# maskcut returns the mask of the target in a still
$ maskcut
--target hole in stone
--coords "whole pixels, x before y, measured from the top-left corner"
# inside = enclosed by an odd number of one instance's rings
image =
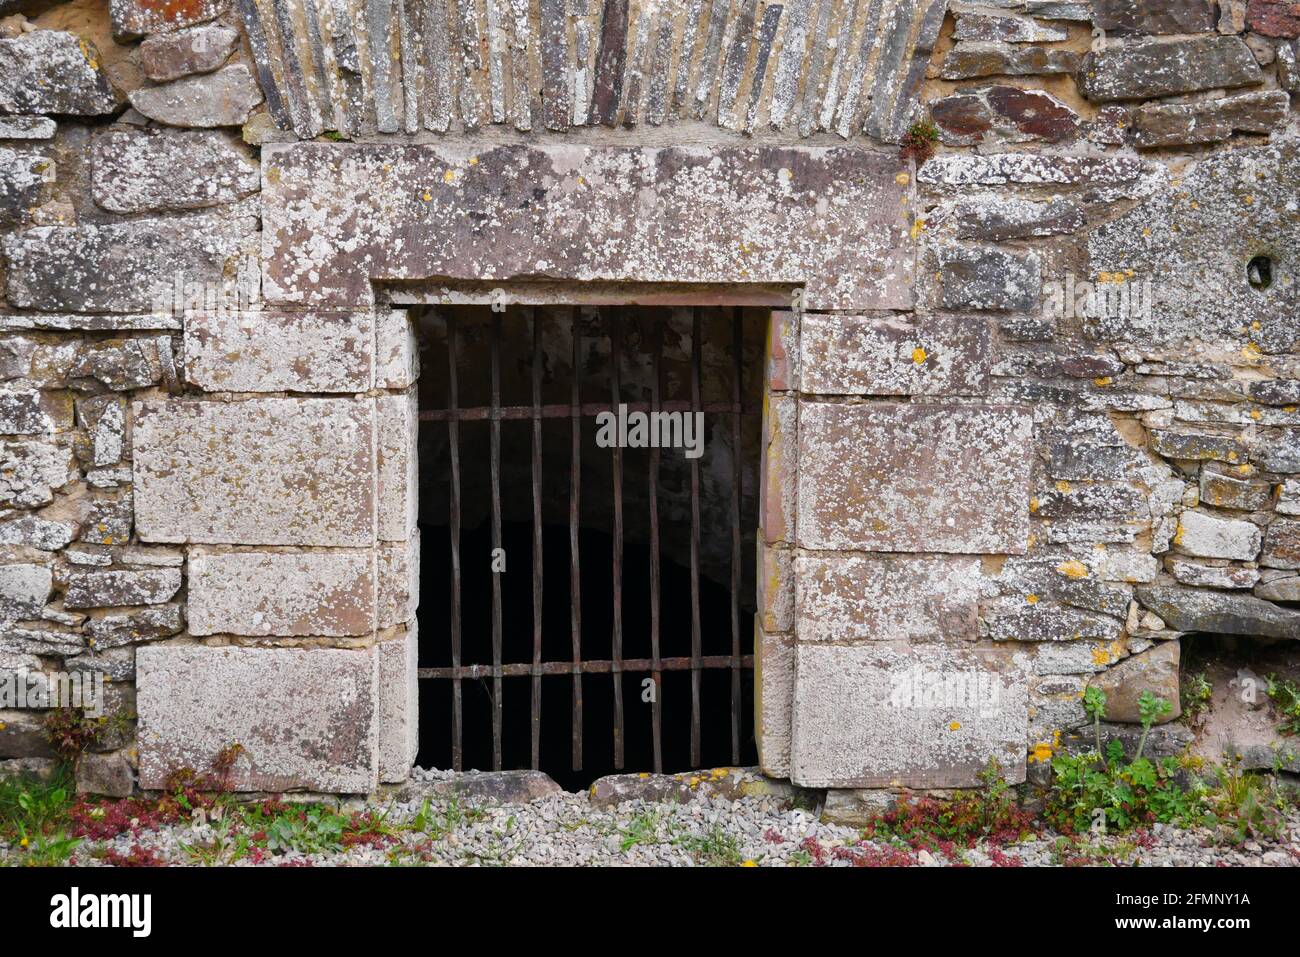
[[[422,317],[420,467],[421,537],[420,665],[427,671],[420,684],[421,766],[452,768],[452,652],[451,451],[449,419],[448,318],[453,319],[457,341],[457,409],[468,410],[459,421],[461,663],[482,669],[461,679],[463,769],[493,767],[493,647],[491,352],[494,318],[500,322],[499,362],[501,538],[507,571],[500,575],[502,662],[520,673],[502,676],[502,767],[527,768],[532,764],[533,534],[532,310],[512,308],[500,317],[481,307],[430,310]],[[577,318],[581,414],[578,522],[580,655],[585,664],[612,661],[614,606],[614,471],[612,450],[597,444],[596,410],[612,404],[610,327],[618,322],[621,403],[649,402],[656,328],[662,342],[660,401],[690,403],[692,315],[690,308],[537,308],[541,334],[541,660],[567,670],[541,676],[540,767],[567,789],[580,789],[616,770],[614,762],[614,677],[608,670],[581,674],[583,767],[572,768],[573,650],[570,500],[572,447],[573,317]],[[742,348],[737,616],[741,655],[752,656],[756,605],[754,576],[765,310],[710,309],[701,311],[701,392],[705,430],[699,466],[700,496],[699,609],[701,654],[727,660],[732,652],[732,491],[735,473],[732,403],[736,364],[733,321],[740,322]],[[752,669],[739,670],[739,756],[732,756],[732,669],[727,665],[700,669],[700,756],[691,761],[692,671],[665,669],[658,690],[664,772],[754,762]],[[657,476],[660,601],[659,652],[662,659],[691,657],[691,461],[680,448],[661,448]],[[623,483],[622,660],[651,659],[651,449],[621,447]],[[643,698],[646,670],[627,668],[621,677],[626,772],[654,771],[652,709]]]
[[[1250,260],[1247,267],[1247,276],[1250,287],[1261,291],[1269,289],[1273,282],[1273,263],[1271,257],[1264,255],[1257,255]]]

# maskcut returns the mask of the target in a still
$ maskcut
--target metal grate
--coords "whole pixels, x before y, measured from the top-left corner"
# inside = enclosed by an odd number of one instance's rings
[[[743,309],[708,310],[710,321],[725,321],[732,369],[729,400],[705,402],[702,396],[703,308],[690,310],[689,398],[664,398],[664,318],[653,318],[635,356],[626,355],[623,311],[603,308],[594,314],[608,347],[609,402],[582,402],[583,334],[578,308],[542,311],[534,307],[525,310],[532,351],[527,360],[531,399],[527,405],[502,404],[503,313],[493,312],[486,324],[490,396],[489,405],[462,407],[462,320],[453,308],[437,314],[445,324],[446,347],[445,408],[434,408],[426,391],[420,413],[422,425],[445,422],[449,479],[448,525],[450,557],[450,666],[419,668],[420,679],[451,683],[451,760],[456,771],[464,765],[464,683],[478,681],[490,684],[493,770],[503,768],[503,710],[505,678],[530,678],[531,768],[541,767],[543,676],[570,676],[571,769],[583,769],[583,676],[609,674],[613,684],[612,767],[624,770],[626,720],[623,675],[648,675],[661,690],[664,672],[690,672],[690,763],[698,768],[701,758],[702,674],[710,669],[730,672],[730,752],[733,765],[742,755],[742,672],[753,672],[752,628],[742,629],[742,607],[752,608],[752,589],[744,596],[742,510],[744,491],[742,423],[758,411],[745,404]],[[731,453],[730,511],[730,649],[728,654],[704,654],[701,615],[701,466],[710,453],[689,460],[690,655],[661,656],[662,586],[660,492],[663,450],[651,446],[645,477],[625,475],[623,448],[601,449],[611,457],[612,488],[583,490],[583,429],[599,412],[616,411],[621,404],[630,412],[702,412],[715,429],[729,429]],[[466,504],[462,456],[462,423],[488,422],[489,489],[473,491],[490,497],[491,547],[502,548],[502,423],[531,422],[531,502],[532,659],[504,661],[502,576],[492,574],[490,613],[491,663],[466,663],[464,641],[488,630],[483,622],[467,621],[462,599],[462,512]],[[553,454],[544,462],[543,423],[569,419],[568,477],[569,611],[571,654],[559,660],[544,660],[544,467],[557,468]],[[579,548],[584,492],[612,498],[612,554],[598,558],[610,560],[613,610],[606,656],[583,658],[582,559],[593,560]],[[648,574],[649,657],[624,658],[624,576]],[[625,568],[625,481],[644,481],[648,515],[649,567]],[[544,335],[559,339],[566,330],[571,343],[569,402],[543,403]],[[648,401],[625,401],[622,368],[628,359],[650,364]],[[649,703],[654,771],[663,771],[664,695],[657,692]],[[507,321],[520,323],[526,317],[510,315]],[[427,539],[425,549],[443,546]]]

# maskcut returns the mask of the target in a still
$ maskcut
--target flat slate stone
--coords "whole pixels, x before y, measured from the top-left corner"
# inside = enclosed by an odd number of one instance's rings
[[[826,402],[802,402],[799,410],[798,543],[805,548],[919,552],[1023,554],[1027,548],[1031,417],[1027,410],[1003,406],[984,407],[892,404],[850,405]]]
[[[237,63],[213,73],[183,78],[161,86],[140,88],[130,93],[131,106],[149,119],[172,126],[205,128],[244,125],[253,108],[262,102],[263,94],[245,64]]]
[[[187,611],[191,635],[231,634],[255,636],[344,636],[369,634],[375,628],[375,583],[371,551],[335,550],[295,554],[278,552],[217,552],[192,548],[189,557],[188,598]]]
[[[57,122],[51,118],[42,116],[0,116],[0,140],[48,140],[53,138],[57,129]]]
[[[973,41],[958,43],[949,51],[942,66],[941,77],[947,81],[997,76],[1022,76],[1072,74],[1077,72],[1082,61],[1080,53],[1056,47],[1032,45],[1016,45],[1000,42]]]
[[[1176,586],[1145,586],[1135,589],[1135,597],[1145,607],[1154,612],[1170,626],[1178,631],[1260,636],[1278,638],[1300,638],[1300,612],[1280,607],[1252,596]]]
[[[147,34],[163,33],[213,19],[228,7],[228,0],[110,0],[110,15],[114,37],[124,40]]]
[[[1146,104],[1137,110],[1133,122],[1135,145],[1144,148],[1167,147],[1212,143],[1228,139],[1235,133],[1267,134],[1284,127],[1289,117],[1290,97],[1284,90],[1242,93],[1235,96],[1191,104]]]
[[[229,778],[232,790],[274,792],[302,790],[367,794],[377,787],[378,663],[373,649],[281,649],[186,646],[144,646],[137,651],[137,696],[140,787],[147,789],[164,789],[169,776],[182,767],[205,773],[222,750],[237,742],[244,748]]]
[[[131,606],[161,604],[174,597],[181,585],[181,570],[168,568],[164,569],[134,570],[77,569],[69,571],[63,606],[70,609]]]
[[[810,643],[797,646],[792,752],[792,780],[803,787],[897,787],[938,788],[975,786],[993,760],[1009,783],[1023,782],[1026,773],[1027,695],[1028,660],[1011,649],[928,643],[885,643],[851,646]]]
[[[536,279],[714,283],[756,282],[805,283],[808,308],[910,308],[913,246],[906,182],[892,156],[841,148],[631,148],[502,146],[476,151],[464,147],[303,144],[264,147],[265,297],[273,303],[366,304],[372,302],[371,280],[465,279],[474,280]]]
[[[280,545],[358,546],[372,544],[374,531],[374,443],[371,402],[342,399],[266,398],[227,403],[183,399],[136,402],[134,406],[134,484],[137,530],[143,541]]]
[[[0,113],[43,114],[97,116],[116,112],[124,102],[122,96],[112,85],[100,66],[98,53],[93,47],[72,33],[49,30],[35,30],[11,39],[0,39]]]
[[[958,93],[931,101],[929,105],[931,118],[939,130],[941,141],[948,145],[967,146],[979,143],[1016,143],[1034,141],[1054,143],[1075,138],[1079,127],[1079,116],[1070,108],[1047,92],[995,85]]]
[[[92,194],[97,205],[112,212],[129,213],[190,210],[231,203],[256,193],[260,186],[260,170],[242,143],[217,131],[162,129],[111,129],[94,136],[92,151]]]
[[[212,24],[193,27],[172,33],[149,36],[140,44],[139,51],[141,65],[147,77],[156,82],[166,82],[194,74],[211,72],[224,64],[238,46],[240,34],[235,30],[226,26]]]
[[[1134,33],[1160,35],[1214,32],[1218,22],[1216,4],[1211,0],[1092,0],[1094,25],[1109,33]]]
[[[1147,41],[1114,46],[1086,55],[1078,74],[1079,89],[1092,102],[1141,100],[1219,88],[1231,88],[1259,84],[1263,78],[1258,64],[1244,40],[1236,36],[1209,36],[1173,41]]]

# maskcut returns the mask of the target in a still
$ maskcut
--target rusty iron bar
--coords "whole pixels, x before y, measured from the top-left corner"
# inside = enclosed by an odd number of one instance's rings
[[[731,751],[733,764],[740,764],[741,680],[738,662],[741,651],[739,599],[741,583],[741,511],[740,502],[742,475],[741,458],[741,403],[743,392],[743,335],[742,310],[737,306],[733,311],[732,322],[734,363],[733,368],[732,456],[733,467],[731,505],[732,542],[731,569],[731,617],[733,665],[731,677]]]
[[[699,458],[692,458],[690,472],[691,511],[690,558],[691,592],[691,661],[698,663],[702,656],[702,642],[700,612],[700,479]],[[691,376],[691,401],[693,411],[700,408],[702,356],[701,327],[701,309],[695,306],[692,311]],[[691,667],[691,725],[690,758],[692,765],[698,766],[701,759],[701,673],[699,667]]]
[[[582,770],[582,725],[583,717],[581,633],[581,594],[579,549],[581,420],[583,415],[580,390],[581,374],[581,340],[577,307],[570,307],[570,324],[572,344],[572,371],[570,415],[571,419],[570,528],[570,557],[572,656],[572,770]]]
[[[648,491],[650,566],[650,623],[651,633],[653,696],[651,703],[652,721],[653,767],[656,773],[663,772],[661,699],[662,691],[662,669],[660,663],[661,580],[658,502],[658,476],[660,465],[660,449],[656,445],[650,449]],[[657,412],[661,410],[660,390],[663,338],[662,325],[651,315],[652,358],[651,411]]]
[[[743,655],[738,660],[729,655],[710,655],[697,658],[693,656],[666,657],[656,660],[644,658],[624,658],[618,663],[608,660],[587,660],[579,663],[579,674],[605,674],[614,672],[615,666],[623,673],[652,673],[656,667],[662,671],[690,671],[731,669],[735,667],[752,670],[754,662],[753,655]],[[436,667],[417,669],[420,679],[471,679],[478,680],[496,677],[497,668],[483,664],[467,664],[458,668]],[[506,663],[500,670],[504,677],[527,677],[539,674],[547,676],[564,676],[574,672],[574,665],[567,661],[548,661],[536,666],[529,663]]]
[[[563,419],[572,417],[574,405],[566,403],[542,405],[538,414],[532,406],[503,406],[498,410],[500,420],[529,420],[539,414],[544,419]],[[482,408],[420,410],[419,417],[422,421],[446,421],[453,418],[463,421],[481,421],[489,418],[491,410]],[[619,411],[606,403],[590,402],[579,405],[579,411],[583,416],[592,417],[602,412]],[[660,412],[683,412],[696,411],[689,400],[671,400],[661,402]],[[724,414],[733,412],[734,403],[729,402],[703,403],[698,410],[708,414]],[[647,412],[652,411],[650,402],[623,402],[629,412]],[[744,415],[758,415],[757,411],[745,407],[742,411]]]
[[[532,424],[533,561],[533,663],[535,667],[531,699],[531,768],[540,769],[541,715],[541,674],[537,670],[542,662],[543,563],[542,468],[542,419],[540,415],[542,374],[542,353],[540,316],[536,306],[530,309],[532,330],[532,402],[535,413]]]
[[[502,328],[501,313],[493,312],[491,325],[490,366],[491,399],[490,440],[491,532],[494,564],[502,546],[502,534],[500,488],[500,457],[501,421],[497,413],[500,407],[500,345]],[[500,576],[494,565],[492,572],[492,644],[493,668],[492,711],[493,743],[493,770],[501,770],[503,766],[502,732],[503,710],[501,671],[503,660],[502,595]]]
[[[623,570],[623,488],[622,449],[616,441],[611,449],[613,478],[613,501],[614,529],[612,565],[613,611],[611,647],[614,712],[613,742],[614,748],[614,768],[621,771],[625,765],[623,688],[620,661],[622,656],[623,626],[622,574]],[[621,384],[622,318],[610,309],[606,314],[610,347],[610,381],[612,405],[616,410],[620,402]]]
[[[448,420],[451,487],[449,519],[452,581],[451,594],[451,655],[453,668],[459,670],[461,663],[461,612],[460,527],[461,515],[459,449],[459,418],[453,417]],[[455,315],[449,312],[447,318],[448,376],[448,406],[454,411],[458,404],[457,358],[458,348],[458,332]],[[462,686],[460,677],[454,677],[453,682],[452,745],[453,769],[460,772],[463,763],[462,702]]]

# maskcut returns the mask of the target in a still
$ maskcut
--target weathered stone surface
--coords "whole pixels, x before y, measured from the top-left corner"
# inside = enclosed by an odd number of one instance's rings
[[[760,459],[760,523],[764,541],[768,543],[793,542],[798,490],[798,400],[791,395],[771,396],[763,409],[763,441]]]
[[[372,557],[368,550],[338,550],[302,553],[266,552],[214,552],[204,549],[192,549],[189,557],[188,616],[191,635],[230,634],[261,636],[340,636],[369,634],[374,628],[375,586]]]
[[[373,382],[373,316],[368,312],[344,312],[316,311],[305,313],[230,310],[187,314],[185,325],[185,373],[188,381],[207,391],[260,392],[360,393],[368,390]]]
[[[260,187],[260,171],[241,144],[216,131],[157,129],[112,129],[101,132],[93,139],[92,162],[92,191],[96,204],[112,212],[149,212],[195,209],[230,203],[255,193]]]
[[[130,93],[131,106],[150,119],[173,126],[203,128],[240,126],[246,122],[253,108],[262,102],[262,93],[247,67],[240,62],[212,73],[186,77],[157,87],[143,87]]]
[[[1035,595],[1028,595],[1013,610],[989,612],[982,624],[986,636],[996,641],[1035,642],[1069,642],[1091,640],[1114,641],[1122,635],[1123,623],[1118,619],[1109,615],[1086,612],[1079,609],[1047,602]]]
[[[998,153],[985,156],[973,155],[949,155],[937,157],[927,162],[917,173],[918,183],[936,190],[965,194],[974,186],[1051,186],[1059,188],[1081,186],[1110,186],[1131,183],[1139,179],[1144,171],[1143,162],[1129,157],[1088,157],[1058,156],[1029,153]]]
[[[1211,0],[1093,0],[1093,23],[1108,33],[1135,33],[1160,35],[1213,32],[1217,25],[1216,4]]]
[[[1139,742],[1145,737],[1143,755],[1154,760],[1182,755],[1195,738],[1195,732],[1182,723],[1155,726],[1145,736],[1142,727],[1126,724],[1103,722],[1100,729],[1102,748],[1107,749],[1113,740],[1119,742],[1127,761],[1136,757]],[[1096,749],[1095,733],[1091,726],[1063,736],[1061,744],[1067,752],[1075,754]]]
[[[43,201],[48,191],[48,183],[55,178],[54,163],[39,150],[26,148],[17,150],[0,147],[0,227],[24,223],[30,218],[31,211]]]
[[[98,544],[123,544],[130,540],[133,523],[133,502],[131,492],[128,490],[120,494],[97,496],[91,500],[91,507],[80,538],[82,542]]]
[[[398,624],[415,622],[419,601],[420,569],[420,535],[417,527],[407,542],[383,542],[377,548],[377,628],[388,628]]]
[[[760,798],[785,808],[815,809],[818,795],[783,781],[775,781],[765,777],[752,768],[723,767],[672,774],[615,774],[598,778],[589,789],[590,803],[598,807],[615,807],[627,801],[656,801],[688,803],[697,795],[704,794],[716,800],[738,800],[744,798]]]
[[[12,564],[0,566],[0,623],[10,623],[14,621],[40,619],[42,609],[50,594],[52,586],[52,573],[47,566],[35,564]]]
[[[405,781],[415,761],[419,747],[418,722],[418,637],[416,624],[412,623],[402,637],[379,643],[377,650],[379,665],[379,701],[380,713],[378,739],[378,759],[379,781],[389,783]]]
[[[1089,686],[1099,688],[1106,696],[1105,716],[1107,721],[1140,725],[1139,698],[1143,692],[1149,692],[1171,704],[1171,710],[1156,724],[1164,724],[1181,716],[1179,681],[1180,646],[1177,640],[1160,642],[1149,650],[1131,657],[1090,679]]]
[[[123,100],[101,68],[97,51],[90,45],[72,33],[50,30],[34,30],[10,39],[0,39],[0,113],[38,114],[101,115],[116,112]]]
[[[420,371],[418,343],[412,314],[406,310],[384,310],[375,317],[375,388],[398,390],[408,388],[417,380]]]
[[[1208,36],[1174,41],[1146,41],[1114,46],[1086,55],[1078,73],[1080,91],[1093,103],[1147,99],[1219,88],[1231,88],[1259,84],[1262,80],[1260,69],[1250,49],[1239,36]]]
[[[992,759],[997,761],[1006,780],[1024,781],[1027,716],[1027,665],[1007,649],[937,644],[874,644],[850,647],[810,643],[797,646],[791,779],[804,787],[961,787],[975,785]]]
[[[1251,596],[1172,586],[1145,586],[1136,588],[1135,595],[1143,606],[1153,611],[1171,627],[1179,631],[1250,635],[1279,638],[1300,638],[1300,612],[1284,609]]]
[[[89,619],[84,626],[92,648],[101,652],[109,649],[172,636],[181,632],[184,627],[180,604],[168,603],[121,613],[115,613]]]
[[[1054,198],[1043,202],[999,197],[985,200],[960,200],[938,207],[927,222],[938,228],[951,228],[958,238],[999,241],[1067,234],[1081,229],[1085,223],[1084,211],[1076,204],[1067,200]]]
[[[419,424],[417,394],[413,388],[404,393],[386,394],[376,398],[377,474],[376,482],[377,502],[377,535],[380,541],[407,541],[414,532],[419,514],[418,437]]]
[[[948,81],[1005,75],[1014,76],[1064,74],[1075,74],[1080,67],[1081,57],[1079,53],[1056,47],[1028,45],[1013,45],[1001,42],[972,41],[959,43],[950,50],[944,61],[941,76]]]
[[[67,431],[72,425],[72,402],[66,395],[31,390],[6,388],[0,392],[0,435],[29,435],[50,434]]]
[[[0,629],[0,652],[4,652],[27,655],[60,656],[76,655],[85,649],[81,635],[56,628],[32,627],[9,627]]]
[[[236,742],[246,749],[234,766],[230,784],[235,791],[281,791],[308,790],[350,793],[371,792],[377,784],[378,674],[375,650],[214,648],[199,646],[144,646],[137,651],[138,735],[140,786],[147,789],[163,789],[168,776],[178,768],[206,769],[221,750]]]
[[[238,46],[239,33],[230,27],[210,24],[147,37],[140,45],[139,54],[141,65],[147,77],[155,82],[166,82],[194,74],[211,72],[222,66]]]
[[[1247,454],[1245,446],[1236,436],[1194,432],[1179,432],[1157,429],[1151,431],[1152,447],[1159,455],[1173,459],[1200,461],[1210,460],[1238,464],[1245,461]]]
[[[1030,414],[1018,408],[896,405],[850,405],[805,402],[800,406],[797,533],[800,546],[808,548],[975,553],[985,552],[1023,554],[1028,536],[1028,502]]]
[[[409,280],[432,277],[494,281],[513,278],[722,283],[755,281],[806,283],[805,305],[812,309],[909,308],[913,244],[905,201],[908,191],[893,157],[849,149],[684,149],[503,146],[485,150],[438,146],[364,146],[305,143],[264,147],[265,296],[269,302],[371,303],[371,279]]]
[[[802,555],[795,560],[797,605],[795,631],[800,641],[874,641],[969,640],[977,636],[978,601],[991,584],[983,577],[980,558],[960,557],[878,556],[824,556]]]
[[[959,9],[956,13],[956,28],[953,34],[955,40],[1026,42],[1059,42],[1068,39],[1068,30],[1061,25],[1048,23],[1015,13],[977,12]]]
[[[0,508],[27,508],[47,504],[53,500],[53,491],[67,485],[73,468],[73,458],[70,450],[39,441],[0,441]]]
[[[436,800],[443,800],[452,797],[471,805],[502,805],[525,804],[562,792],[562,788],[544,772],[532,770],[511,770],[492,772],[466,772],[448,780],[434,781],[411,781],[397,790],[398,800],[418,802],[426,797]]]
[[[63,605],[69,609],[162,604],[173,598],[181,586],[181,573],[178,569],[120,570],[75,569],[68,573],[68,582]]]
[[[988,391],[991,356],[991,332],[983,318],[927,317],[912,324],[897,318],[882,319],[857,316],[807,314],[801,322],[801,388],[804,393],[832,395],[977,395]]]
[[[26,545],[46,551],[56,551],[68,545],[81,530],[77,522],[46,519],[38,516],[25,515],[18,518],[0,523],[0,545]]]
[[[1300,5],[1292,0],[1250,0],[1247,10],[1246,23],[1250,30],[1265,36],[1281,38],[1300,38]]]
[[[1188,104],[1147,104],[1136,110],[1134,125],[1134,143],[1140,147],[1167,147],[1211,143],[1228,139],[1235,133],[1266,134],[1285,127],[1289,114],[1290,98],[1284,91],[1276,90],[1241,94],[1225,98]]]
[[[6,298],[16,307],[47,310],[130,312],[153,309],[153,286],[169,282],[178,271],[187,281],[219,283],[226,262],[236,257],[255,232],[255,221],[239,217],[195,216],[182,219],[141,219],[128,222],[70,227],[38,227],[4,237],[4,254],[9,263]]]
[[[87,448],[79,448],[78,454],[85,464],[98,468],[114,465],[122,459],[125,439],[125,401],[114,395],[92,397],[77,401],[77,419],[86,432]]]
[[[114,36],[124,41],[144,34],[163,33],[213,19],[228,7],[228,0],[110,0],[110,13]]]
[[[1239,477],[1207,467],[1202,468],[1200,478],[1200,499],[1205,504],[1221,508],[1255,511],[1266,508],[1271,498],[1271,485],[1267,482]]]
[[[1264,546],[1259,563],[1265,567],[1287,569],[1300,569],[1300,521],[1284,519],[1276,519],[1268,526],[1264,541]]]
[[[358,546],[372,542],[374,497],[372,412],[370,402],[344,399],[269,398],[229,403],[182,400],[137,402],[134,407],[134,471],[137,530],[143,541],[277,545]]]
[[[1251,451],[1251,459],[1266,470],[1281,473],[1291,473],[1300,472],[1300,430],[1292,429],[1282,429],[1266,435],[1259,435]]]
[[[1254,589],[1254,594],[1258,597],[1267,601],[1300,602],[1300,575],[1291,575],[1285,577],[1269,578],[1260,582]]]
[[[1041,289],[1041,267],[1038,257],[1032,253],[1020,254],[992,247],[946,244],[940,246],[936,254],[941,290],[940,303],[946,309],[962,309],[1027,312],[1037,307]]]
[[[1191,561],[1171,556],[1165,558],[1165,566],[1178,582],[1191,586],[1233,589],[1249,589],[1259,580],[1259,573],[1256,569],[1233,566],[1210,565],[1200,562]]]
[[[0,140],[48,140],[54,137],[57,127],[55,120],[42,116],[0,116]]]
[[[955,146],[1038,141],[1054,143],[1074,138],[1078,132],[1079,118],[1073,110],[1047,92],[1000,85],[971,90],[965,90],[929,103],[931,118],[939,131],[942,143]]]
[[[0,757],[8,759],[16,758],[31,759],[54,758],[54,752],[49,743],[45,733],[42,715],[28,711],[10,709],[0,710]]]
[[[78,793],[117,798],[129,797],[135,790],[135,773],[121,751],[107,754],[84,754],[77,762],[75,780]]]
[[[789,634],[770,634],[755,626],[755,738],[761,767],[768,776],[779,778],[789,778],[792,711],[794,688],[794,637]]]
[[[1188,510],[1180,515],[1173,543],[1184,553],[1198,557],[1245,560],[1254,560],[1259,554],[1262,533],[1253,523],[1242,520],[1220,518],[1200,511]]]

